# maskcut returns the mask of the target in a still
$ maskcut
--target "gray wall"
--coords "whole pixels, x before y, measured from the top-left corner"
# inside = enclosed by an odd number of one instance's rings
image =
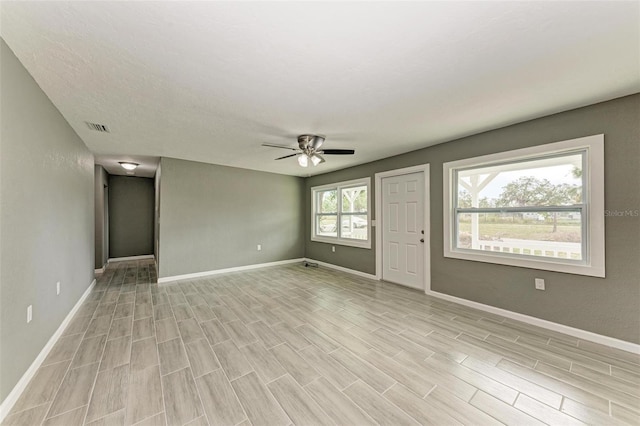
[[[108,196],[108,175],[105,169],[99,165],[95,165],[94,172],[94,195],[95,217],[95,260],[94,265],[95,269],[100,269],[106,265],[108,258],[109,238],[108,229],[108,199],[104,198]]]
[[[2,115],[0,127],[0,192],[2,196],[0,208],[0,400],[4,400],[93,280],[94,246],[94,171],[93,156],[4,42],[0,39],[0,84],[2,92],[0,104]],[[26,324],[26,310],[28,305],[33,305],[33,321]],[[56,296],[56,281],[61,281],[61,294]]]
[[[607,210],[639,210],[640,204],[640,95],[633,95],[472,136],[364,165],[306,179],[305,253],[307,257],[368,273],[375,274],[375,250],[336,246],[336,253],[331,252],[330,245],[310,241],[310,188],[317,185],[369,176],[373,178],[375,173],[426,163],[431,163],[431,286],[433,290],[466,299],[640,344],[640,216],[606,217],[606,275],[604,279],[453,259],[443,257],[443,243],[442,166],[444,162],[597,134],[605,133],[605,205]],[[534,290],[535,277],[546,279],[547,291]]]
[[[304,252],[303,203],[303,179],[294,177],[167,158],[161,158],[162,171],[160,191],[160,250],[159,277],[164,277],[303,257]],[[262,244],[262,251],[256,251],[257,244]]]
[[[143,255],[149,255],[154,253],[154,179],[128,176],[109,175],[109,257],[114,258]]]

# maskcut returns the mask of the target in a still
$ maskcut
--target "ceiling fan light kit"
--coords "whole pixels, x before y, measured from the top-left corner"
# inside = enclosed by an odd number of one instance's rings
[[[279,160],[296,156],[298,163],[301,167],[308,167],[311,161],[312,166],[316,166],[321,163],[326,162],[322,155],[351,155],[355,153],[355,151],[351,149],[336,149],[322,150],[320,149],[325,140],[325,136],[305,134],[298,136],[298,149],[285,146],[276,145],[265,143],[261,144],[264,146],[284,149],[296,151],[296,153],[277,158],[275,160]]]
[[[323,162],[323,158],[316,154],[314,154],[310,156],[304,153],[302,153],[298,155],[298,162],[301,167],[308,167],[309,165],[309,161],[311,161],[312,165],[312,166],[316,166],[322,162]]]

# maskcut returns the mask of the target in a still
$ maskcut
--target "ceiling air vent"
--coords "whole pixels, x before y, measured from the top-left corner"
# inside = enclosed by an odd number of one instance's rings
[[[87,122],[85,122],[90,129],[96,131],[100,132],[104,132],[108,133],[110,132],[107,126],[102,124]]]

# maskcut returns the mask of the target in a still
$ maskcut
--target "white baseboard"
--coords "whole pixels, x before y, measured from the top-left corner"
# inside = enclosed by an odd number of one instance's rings
[[[107,262],[110,263],[124,261],[140,260],[149,259],[155,259],[155,255],[140,255],[138,256],[132,256],[113,258],[109,258]]]
[[[95,278],[77,302],[64,319],[58,328],[26,371],[11,391],[0,405],[0,423],[2,423],[21,395],[58,340],[61,336],[75,314],[89,295],[96,284]]]
[[[640,354],[640,345],[630,342],[610,337],[538,318],[469,300],[430,290],[426,290],[425,294],[435,297],[502,316],[546,329],[562,333],[584,340],[604,345],[637,354]]]
[[[158,277],[158,283],[163,283],[175,281],[191,279],[232,272],[236,272],[266,267],[282,265],[301,262],[305,260],[302,258],[298,258],[294,259],[291,259],[266,263],[249,265],[200,272],[180,275],[165,277]]]
[[[95,275],[96,274],[100,274],[104,272],[104,267],[101,268],[97,269],[94,270]]]
[[[304,260],[312,263],[316,263],[322,266],[358,276],[375,280],[379,279],[374,275],[351,269],[328,263],[311,259],[305,258]]]

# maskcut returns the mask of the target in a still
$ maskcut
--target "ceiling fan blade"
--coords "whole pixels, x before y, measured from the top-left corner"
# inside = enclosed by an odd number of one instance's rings
[[[274,160],[279,160],[292,157],[298,155],[297,153],[293,154],[292,154],[277,158]]]
[[[269,147],[271,147],[285,149],[296,151],[298,150],[297,148],[293,148],[288,146],[275,145],[273,144],[263,143],[262,146]]]
[[[321,151],[322,154],[329,155],[351,155],[355,153],[355,150],[351,149],[326,149]]]

